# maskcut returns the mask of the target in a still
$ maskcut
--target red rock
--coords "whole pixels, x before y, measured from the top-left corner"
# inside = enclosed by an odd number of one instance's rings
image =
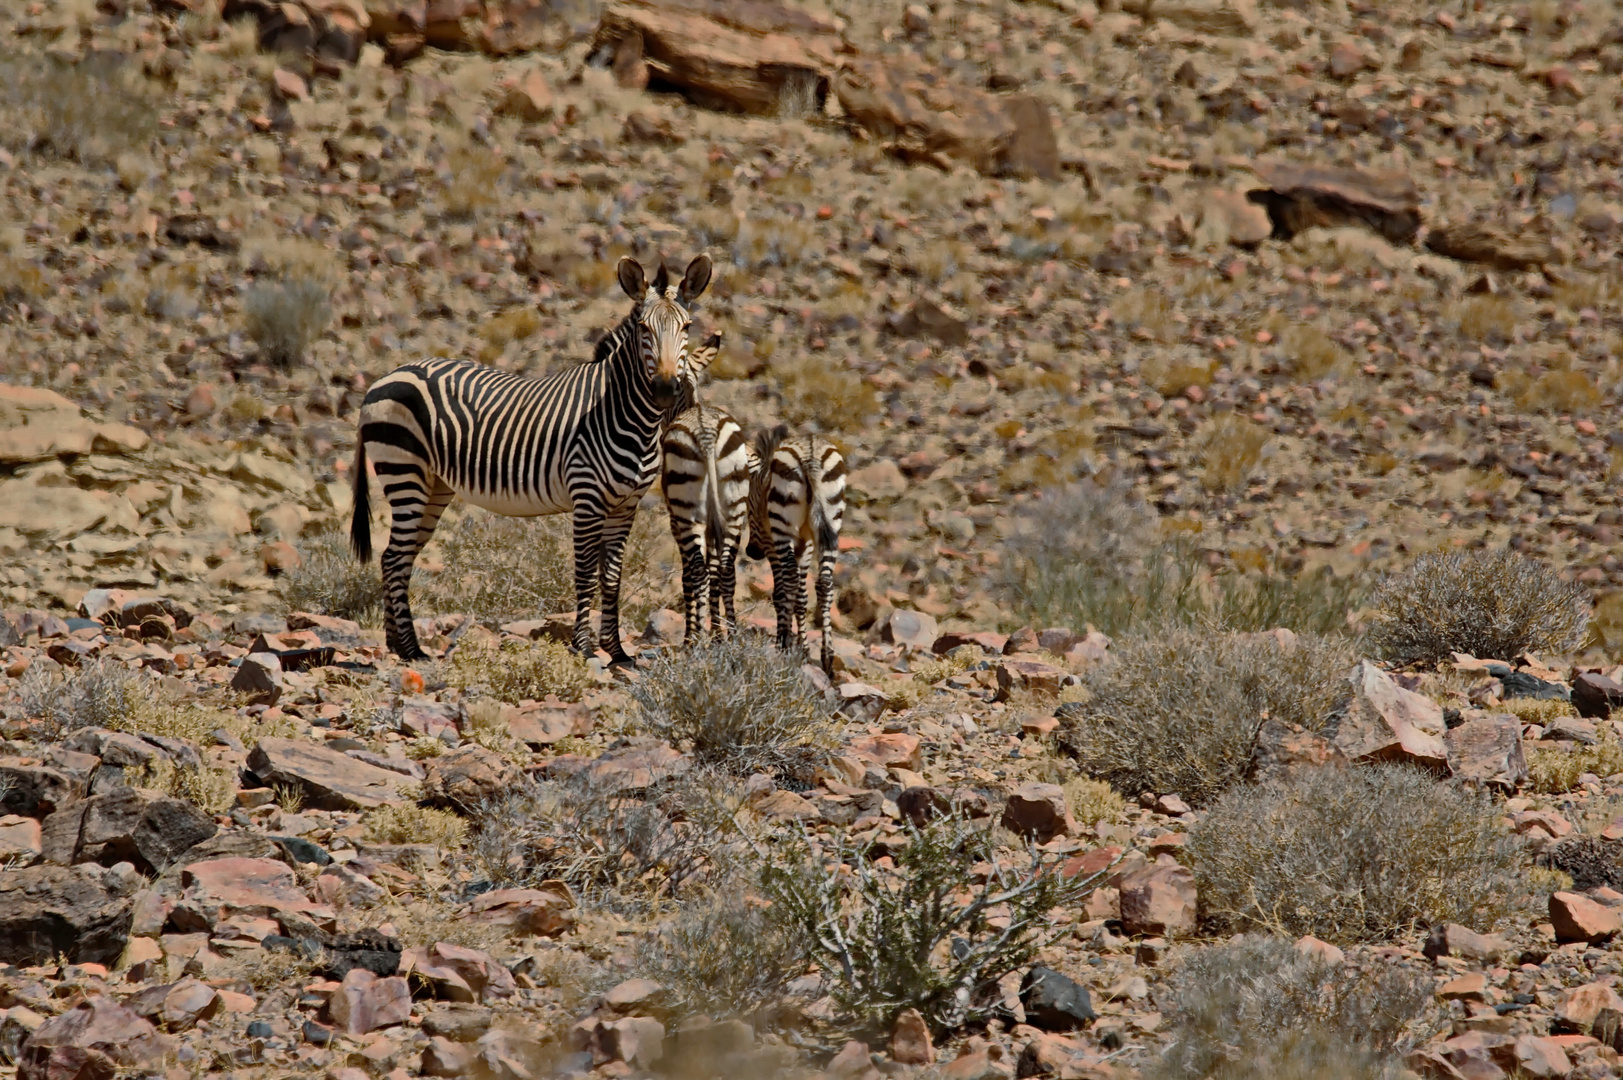
[[[934,1049],[928,1029],[920,1013],[915,1009],[908,1008],[899,1014],[895,1023],[890,1043],[891,1058],[900,1065],[925,1065],[934,1062]]]
[[[879,1080],[881,1073],[874,1067],[867,1045],[855,1040],[849,1040],[829,1062],[825,1069],[825,1074],[832,1080]]]
[[[437,1035],[430,1039],[428,1046],[424,1048],[421,1060],[421,1072],[427,1076],[451,1078],[463,1076],[471,1070],[475,1057],[475,1049],[471,1046]]]
[[[1596,943],[1610,938],[1623,928],[1619,913],[1588,898],[1571,892],[1557,892],[1550,895],[1549,906],[1550,919],[1555,931],[1557,942],[1564,943],[1581,941]]]
[[[273,74],[273,83],[277,91],[282,97],[292,100],[303,101],[308,98],[308,87],[303,77],[294,72],[281,68],[276,68]]]
[[[850,749],[856,754],[870,759],[883,766],[901,766],[917,772],[923,765],[922,743],[918,736],[910,733],[890,733],[876,736],[861,736],[851,740]]]
[[[544,747],[552,745],[567,737],[589,735],[593,727],[593,717],[591,709],[583,703],[566,703],[549,701],[530,706],[503,706],[502,718],[515,738],[533,747]]]
[[[428,947],[405,950],[400,962],[400,975],[414,974],[433,985],[438,992],[448,1000],[466,1002],[497,1000],[511,998],[518,989],[509,971],[487,953],[442,942],[438,942]]]
[[[1567,1077],[1572,1071],[1572,1065],[1560,1045],[1550,1039],[1531,1035],[1524,1035],[1516,1040],[1514,1049],[1517,1063],[1523,1076],[1536,1078],[1553,1077]]]
[[[116,1069],[132,1069],[158,1065],[171,1048],[171,1041],[159,1034],[154,1026],[127,1007],[98,994],[40,1025],[21,1043],[17,1080],[110,1080]]]
[[[1299,938],[1294,947],[1297,952],[1307,956],[1314,957],[1331,964],[1342,964],[1345,960],[1345,953],[1340,948],[1309,935]]]
[[[649,1069],[663,1057],[665,1033],[664,1025],[651,1017],[629,1017],[603,1024],[598,1031],[598,1045],[610,1061],[624,1062],[636,1069]]]
[[[1152,865],[1124,873],[1120,882],[1122,920],[1127,934],[1169,937],[1192,933],[1196,924],[1196,891],[1192,872],[1180,865]]]
[[[1074,835],[1079,829],[1068,808],[1064,791],[1059,785],[1028,782],[1022,784],[1009,794],[1001,820],[1002,825],[1019,835],[1033,837],[1040,843],[1046,843],[1058,836]]]
[[[1331,75],[1338,79],[1348,79],[1367,69],[1378,67],[1359,45],[1344,41],[1331,47],[1328,64]]]
[[[406,977],[381,977],[368,970],[357,968],[348,972],[327,1003],[328,1012],[336,1028],[350,1035],[363,1035],[387,1026],[403,1023],[411,1017],[411,992]]]
[[[1511,819],[1513,831],[1519,834],[1525,834],[1534,829],[1540,829],[1554,839],[1559,839],[1571,833],[1573,828],[1570,822],[1557,812],[1549,810],[1526,810],[1513,815]]]
[[[515,934],[553,937],[573,927],[576,920],[576,900],[568,886],[562,882],[544,882],[540,887],[533,889],[500,889],[482,894],[474,899],[470,912],[473,918],[511,929]]]
[[[1623,1013],[1623,998],[1608,984],[1594,982],[1570,989],[1565,992],[1556,1008],[1554,1025],[1551,1030],[1589,1034],[1596,1018],[1603,1009],[1611,1009]]]
[[[1437,994],[1443,1000],[1488,1001],[1488,986],[1486,976],[1480,971],[1465,974],[1451,980],[1438,989]]]
[[[1007,657],[997,663],[996,670],[1000,700],[1006,700],[1010,694],[1017,690],[1053,696],[1058,694],[1063,685],[1074,680],[1074,676],[1060,668],[1041,661]]]
[[[1107,846],[1093,849],[1071,858],[1064,865],[1061,872],[1064,877],[1069,878],[1079,875],[1087,877],[1100,873],[1113,866],[1122,855],[1123,849],[1118,846]]]
[[[1448,769],[1447,749],[1442,737],[1445,730],[1441,706],[1427,697],[1400,687],[1391,676],[1368,661],[1361,661],[1349,678],[1355,693],[1331,738],[1331,744],[1351,761],[1393,761],[1414,763],[1444,774]]]
[[[331,922],[335,917],[332,909],[309,899],[298,885],[293,870],[282,862],[267,858],[230,857],[197,862],[184,867],[181,873],[182,897],[169,918],[184,930],[207,931],[235,915],[245,915],[284,920]]]

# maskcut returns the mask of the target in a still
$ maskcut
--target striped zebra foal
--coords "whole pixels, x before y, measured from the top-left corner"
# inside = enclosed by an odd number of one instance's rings
[[[698,643],[708,615],[711,633],[729,637],[736,625],[736,565],[746,520],[751,472],[749,447],[740,424],[727,411],[700,403],[676,416],[664,435],[662,484],[673,536],[681,552],[686,644]],[[690,356],[690,367],[696,377],[714,357],[720,346],[720,334],[715,334]]]
[[[788,650],[794,635],[803,654],[807,652],[806,610],[807,606],[806,580],[814,547],[819,561],[816,583],[817,618],[822,637],[820,663],[826,674],[833,675],[830,613],[835,559],[845,504],[846,465],[840,452],[827,440],[815,435],[790,438],[786,427],[780,424],[774,431],[757,434],[749,499],[750,539],[745,553],[752,559],[771,558],[778,647]]]
[[[372,549],[368,459],[369,455],[393,517],[382,559],[387,647],[405,659],[423,658],[407,598],[412,565],[454,495],[498,514],[521,517],[572,514],[576,603],[573,648],[583,654],[592,650],[589,613],[600,583],[603,595],[600,643],[615,664],[629,662],[620,637],[618,611],[622,554],[638,504],[651,485],[659,459],[659,437],[682,390],[692,385],[687,351],[688,305],[706,289],[712,272],[708,256],[693,258],[680,282],[672,282],[663,264],[648,283],[642,267],[628,256],[618,263],[618,281],[635,303],[627,317],[595,347],[593,361],[541,379],[526,378],[466,360],[428,359],[403,365],[373,384],[362,403],[355,469],[351,543],[358,560],[370,561]]]

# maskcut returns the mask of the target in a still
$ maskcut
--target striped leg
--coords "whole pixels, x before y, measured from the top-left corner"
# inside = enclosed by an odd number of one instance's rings
[[[821,665],[825,673],[832,678],[833,674],[833,655],[831,641],[831,618],[832,584],[836,553],[832,550],[821,550],[816,585],[818,624],[821,633]]]
[[[387,646],[405,661],[425,658],[415,633],[408,595],[409,584],[416,557],[431,537],[454,493],[438,476],[432,477],[425,486],[422,472],[414,472],[411,479],[383,484],[391,509],[390,539],[382,555],[381,566],[385,589],[385,630]]]
[[[719,622],[721,636],[730,638],[736,629],[737,621],[735,604],[736,582],[736,567],[738,556],[738,531],[734,530],[723,544],[716,570],[712,577],[711,600],[711,613],[713,632]]]
[[[792,541],[786,538],[777,540],[772,552],[773,578],[773,599],[777,622],[777,644],[780,649],[787,653],[791,648],[794,635],[793,618],[799,602],[794,583],[797,560]]]
[[[690,521],[683,522],[672,516],[672,526],[681,556],[685,627],[685,644],[691,646],[697,644],[703,634],[703,622],[710,607],[711,580],[701,530]]]
[[[632,502],[628,509],[618,512],[604,521],[602,529],[602,622],[600,636],[601,647],[610,654],[611,664],[629,664],[633,661],[625,652],[620,633],[619,609],[622,563],[626,542],[635,519],[636,503]]]
[[[583,656],[590,656],[593,650],[592,636],[589,619],[591,606],[596,596],[603,551],[604,516],[601,508],[589,500],[577,498],[572,515],[575,584],[577,597],[575,622],[572,637],[572,649]]]
[[[807,634],[808,593],[806,584],[813,554],[812,545],[803,543],[798,551],[796,566],[796,613],[797,637],[802,655],[809,659],[810,655]]]

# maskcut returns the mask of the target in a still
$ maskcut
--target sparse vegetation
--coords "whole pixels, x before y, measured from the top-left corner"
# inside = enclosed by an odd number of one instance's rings
[[[126,151],[145,151],[159,130],[161,96],[135,64],[113,51],[97,50],[77,60],[17,52],[0,64],[0,84],[5,88],[8,116],[6,143],[10,148],[73,160],[87,166],[106,165]]]
[[[1126,799],[1106,782],[1085,777],[1072,777],[1064,781],[1063,788],[1067,803],[1076,821],[1085,828],[1091,827],[1102,821],[1110,821],[1122,813],[1126,805]]]
[[[1367,636],[1380,657],[1406,664],[1433,664],[1459,652],[1480,658],[1510,661],[1525,652],[1563,652],[1583,643],[1590,615],[1590,602],[1584,587],[1563,580],[1546,565],[1510,551],[1473,551],[1422,555],[1407,571],[1387,577],[1371,595],[1372,620]]]
[[[1530,776],[1529,783],[1533,790],[1548,793],[1565,793],[1579,786],[1579,778],[1587,773],[1604,778],[1623,772],[1623,747],[1610,732],[1602,735],[1596,744],[1568,749],[1557,746],[1535,747],[1526,756]]]
[[[1507,834],[1490,795],[1439,784],[1429,772],[1396,765],[1313,769],[1279,784],[1237,787],[1216,800],[1205,818],[1191,829],[1187,846],[1199,891],[1203,928],[1215,934],[1257,929],[1293,937],[1308,934],[1333,942],[1384,940],[1449,921],[1489,931],[1511,915],[1524,895],[1522,844]]]
[[[109,660],[97,659],[77,669],[62,669],[53,663],[37,661],[31,664],[21,680],[19,695],[23,715],[40,721],[45,738],[53,740],[74,729],[85,727],[111,727],[126,720],[137,708],[138,696],[129,671]]]
[[[744,883],[734,882],[710,895],[689,901],[677,915],[658,930],[640,949],[635,966],[644,976],[656,980],[671,996],[671,1005],[679,1014],[717,1018],[738,1016],[764,1027],[771,1024],[770,1007],[782,998],[786,984],[806,969],[805,948],[781,918],[781,913],[763,899],[750,893]]]
[[[244,328],[259,347],[261,356],[274,367],[287,368],[303,360],[310,345],[325,329],[331,317],[328,285],[305,277],[258,282],[245,290],[243,296]]]
[[[769,370],[777,376],[782,398],[783,419],[796,427],[813,424],[824,433],[857,431],[861,429],[880,408],[873,390],[858,374],[820,357],[809,357],[793,363],[769,365]]]
[[[1233,414],[1223,414],[1210,422],[1204,433],[1196,438],[1197,453],[1202,466],[1201,483],[1210,492],[1220,495],[1233,494],[1245,488],[1261,461],[1272,436],[1266,429],[1251,421]]]
[[[1026,857],[1010,858],[998,850],[993,831],[949,815],[920,829],[905,825],[908,843],[895,858],[894,871],[879,867],[842,837],[832,849],[816,855],[803,833],[799,844],[773,844],[764,879],[765,890],[823,969],[834,999],[856,1030],[887,1031],[901,1009],[916,1008],[938,1033],[989,1015],[1001,1006],[996,980],[1030,962],[1038,949],[1070,928],[1051,917],[1052,909],[1075,909],[1101,878],[1062,877],[1052,859],[1033,849]],[[976,863],[986,863],[984,879],[966,872]]]
[[[759,772],[806,780],[823,756],[828,726],[827,709],[799,665],[764,637],[739,635],[730,640],[712,642],[700,648],[664,653],[629,690],[638,707],[637,726],[675,745],[690,749],[698,762],[716,765],[741,778]]]
[[[1179,966],[1168,985],[1166,1009],[1171,1023],[1171,1044],[1145,1073],[1152,1080],[1199,1077],[1215,1080],[1292,1080],[1335,1075],[1356,1080],[1396,1080],[1402,1054],[1423,1041],[1435,1025],[1430,976],[1422,970],[1387,963],[1373,969],[1334,963],[1300,951],[1281,938],[1252,935],[1192,953]]]
[[[543,638],[532,642],[505,641],[496,649],[476,644],[462,644],[452,652],[446,678],[449,685],[460,689],[479,692],[515,704],[526,699],[541,700],[553,694],[565,700],[577,700],[590,683],[590,675],[584,661],[564,644]]]
[[[367,841],[384,844],[429,844],[451,849],[461,843],[467,832],[467,823],[451,811],[408,805],[388,805],[369,811],[364,821]]]
[[[298,546],[302,562],[298,567],[281,575],[278,585],[289,611],[300,611],[353,620],[365,626],[380,627],[382,620],[384,589],[378,567],[372,564],[360,565],[350,551],[347,533],[335,528],[302,539]]]
[[[1084,775],[1109,782],[1119,792],[1175,793],[1196,805],[1203,805],[1243,779],[1249,764],[1256,733],[1265,716],[1318,731],[1347,692],[1345,677],[1357,657],[1343,640],[1303,634],[1288,648],[1270,636],[1173,629],[1157,635],[1123,638],[1113,646],[1114,661],[1083,674],[1085,701],[1066,707],[1059,735],[1060,745],[1075,757]]]

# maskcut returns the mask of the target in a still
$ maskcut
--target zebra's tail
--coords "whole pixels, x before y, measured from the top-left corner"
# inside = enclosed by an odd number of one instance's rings
[[[706,430],[705,444],[703,448],[705,473],[705,493],[707,517],[706,532],[708,550],[713,558],[723,550],[726,532],[725,512],[722,504],[717,457],[717,447],[714,435],[709,433],[707,425],[701,424]]]
[[[838,535],[822,495],[822,462],[815,443],[808,448],[812,451],[801,462],[802,474],[807,490],[807,505],[813,532],[821,551],[834,551],[837,545]]]
[[[357,560],[364,564],[370,563],[372,556],[370,488],[367,472],[367,461],[363,442],[358,438],[353,468],[352,485],[352,499],[353,507],[350,533],[351,549]]]

